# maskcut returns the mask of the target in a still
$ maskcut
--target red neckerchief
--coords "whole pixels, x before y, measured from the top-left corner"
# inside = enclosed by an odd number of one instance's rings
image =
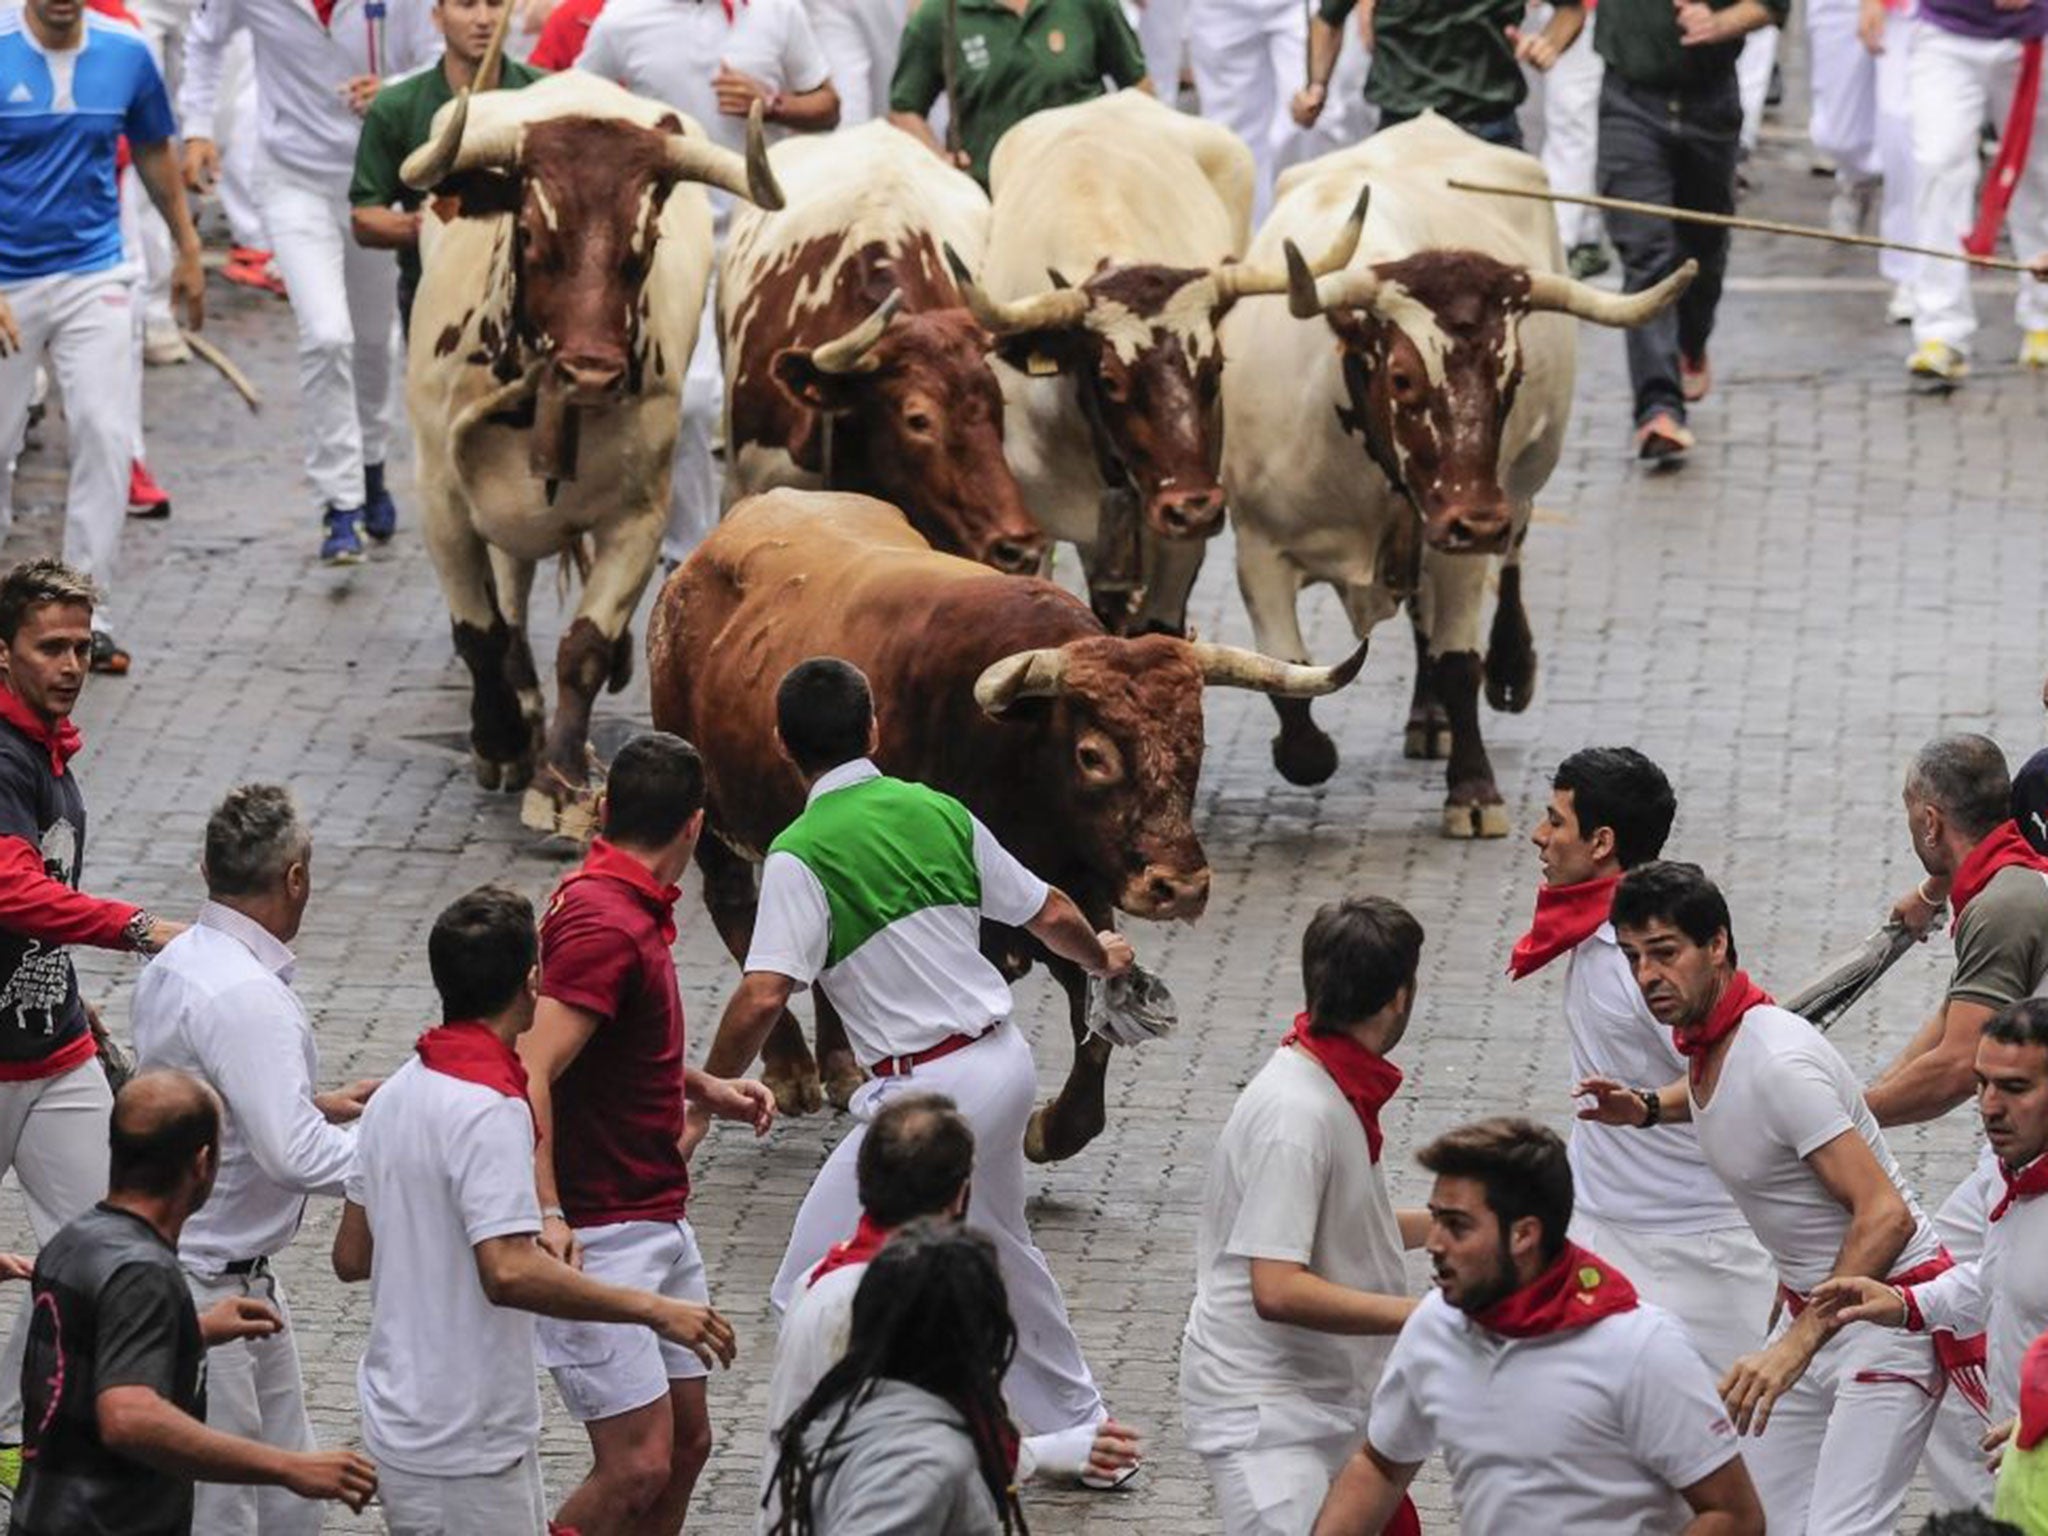
[[[1989,1221],[1994,1223],[2000,1220],[2015,1202],[2022,1202],[2048,1192],[2048,1153],[2038,1156],[2016,1174],[2008,1171],[2001,1160],[1997,1166],[2006,1186],[2003,1195],[1989,1212]]]
[[[841,1268],[868,1263],[878,1254],[891,1235],[893,1229],[883,1227],[863,1210],[852,1238],[833,1246],[810,1273],[806,1285],[813,1286],[827,1275]]]
[[[1509,977],[1518,980],[1536,971],[1592,936],[1609,916],[1614,889],[1620,876],[1607,876],[1567,885],[1541,885],[1537,891],[1534,916],[1529,930],[1515,943],[1508,966]]]
[[[1334,1081],[1355,1112],[1366,1134],[1371,1162],[1379,1163],[1384,1140],[1378,1113],[1399,1088],[1404,1076],[1398,1067],[1347,1036],[1334,1033],[1311,1033],[1306,1012],[1297,1015],[1281,1045],[1297,1047],[1318,1062]]]
[[[2002,869],[2015,866],[2048,873],[2048,857],[2036,852],[2026,840],[2016,822],[2009,820],[1974,846],[1955,871],[1951,879],[1950,900],[1954,916],[1951,931],[1958,925],[1965,908]]]
[[[672,945],[678,932],[673,909],[682,892],[677,885],[658,885],[646,865],[601,837],[596,837],[581,867],[564,880],[563,888],[579,878],[597,877],[610,879],[627,886],[646,899],[658,914],[663,942]]]
[[[1962,250],[1980,257],[1991,256],[2025,168],[2042,87],[2043,43],[2039,37],[2023,40],[2019,74],[2015,83],[2009,112],[1991,169],[1984,177],[1976,221],[1962,237]]]
[[[77,726],[67,717],[51,727],[5,684],[0,684],[0,718],[47,751],[54,776],[61,778],[65,773],[67,763],[82,747],[82,736]]]
[[[1482,1311],[1470,1314],[1472,1322],[1495,1334],[1518,1339],[1541,1337],[1588,1326],[1606,1317],[1636,1309],[1638,1294],[1628,1279],[1599,1256],[1568,1242],[1558,1259],[1535,1280]]]
[[[1738,971],[1730,978],[1705,1021],[1691,1028],[1674,1028],[1674,1042],[1678,1050],[1688,1058],[1690,1083],[1697,1088],[1704,1076],[1708,1054],[1713,1046],[1735,1028],[1751,1008],[1773,1004],[1774,999],[1751,981],[1746,972]]]
[[[427,1069],[494,1090],[529,1105],[527,1073],[517,1053],[479,1020],[453,1021],[423,1032],[416,1041],[415,1049]]]

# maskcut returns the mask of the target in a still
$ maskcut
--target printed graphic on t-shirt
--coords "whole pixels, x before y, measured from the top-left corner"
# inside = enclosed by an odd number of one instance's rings
[[[19,1029],[48,1035],[54,1032],[58,1012],[63,1009],[70,995],[70,974],[65,951],[30,938],[19,965],[0,988],[0,1014],[14,1013]],[[78,832],[68,820],[60,816],[43,835],[40,846],[46,876],[67,886],[72,885],[77,863]],[[32,1016],[42,1014],[39,1027]]]

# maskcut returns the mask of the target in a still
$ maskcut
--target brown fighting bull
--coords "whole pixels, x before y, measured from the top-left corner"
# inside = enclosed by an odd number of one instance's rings
[[[435,137],[404,163],[407,184],[432,192],[422,223],[423,274],[411,324],[407,386],[426,541],[452,615],[455,647],[473,676],[471,745],[479,781],[488,788],[527,789],[522,818],[538,830],[588,831],[589,713],[600,686],[624,687],[634,660],[627,624],[659,556],[682,381],[696,333],[712,261],[711,215],[702,183],[773,206],[780,202],[756,121],[745,159],[714,144],[677,113],[594,77],[569,72],[518,91],[460,97],[437,114]],[[549,729],[525,628],[536,562],[569,552],[587,567],[575,617],[558,644],[556,713]]]
[[[989,218],[988,200],[971,178],[944,164],[907,135],[880,121],[842,133],[794,138],[774,147],[770,161],[790,203],[782,212],[735,208],[717,287],[726,377],[727,503],[776,486],[849,490],[891,501],[934,547],[1013,572],[1036,571],[1046,543],[1003,456],[1003,399],[988,357],[993,340],[968,311],[939,253],[947,246],[979,261]]]
[[[864,669],[875,692],[883,770],[957,795],[1028,867],[1068,892],[1099,927],[1118,909],[1149,919],[1197,918],[1206,906],[1211,872],[1190,816],[1203,747],[1202,688],[1236,686],[1294,699],[1328,693],[1350,681],[1363,654],[1335,668],[1285,665],[1248,651],[1161,636],[1112,638],[1079,600],[1045,580],[1007,576],[928,548],[893,506],[847,494],[775,491],[740,504],[660,593],[649,641],[654,724],[696,742],[708,766],[707,833],[699,847],[708,910],[735,958],[745,956],[757,908],[752,864],[804,806],[804,786],[775,744],[775,685],[788,668],[811,655],[837,655]],[[1108,1043],[1083,1033],[1085,979],[1079,969],[1048,957],[1020,932],[989,926],[989,952],[1013,977],[1044,957],[1069,995],[1077,1054],[1062,1093],[1033,1117],[1026,1150],[1038,1161],[1072,1156],[1102,1129]],[[822,1105],[818,1066],[786,1013],[767,1042],[764,1074],[787,1112],[806,1112]],[[819,1047],[831,1100],[842,1105],[861,1079],[838,1023],[819,999]],[[708,1070],[739,1073],[748,1063],[711,1060]]]

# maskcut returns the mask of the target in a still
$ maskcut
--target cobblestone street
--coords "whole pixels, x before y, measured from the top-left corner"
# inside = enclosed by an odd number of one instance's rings
[[[1361,682],[1318,708],[1344,759],[1322,789],[1290,788],[1270,767],[1271,709],[1245,692],[1211,692],[1198,824],[1215,868],[1214,900],[1198,926],[1132,925],[1139,954],[1177,993],[1183,1032],[1113,1063],[1110,1130],[1073,1162],[1037,1171],[1033,1219],[1115,1411],[1149,1436],[1146,1471],[1121,1495],[1035,1490],[1026,1503],[1034,1532],[1213,1531],[1208,1482],[1182,1445],[1174,1389],[1204,1159],[1230,1104],[1298,1007],[1297,938],[1317,904],[1346,892],[1385,892],[1409,904],[1428,929],[1422,993],[1386,1130],[1397,1200],[1417,1202],[1428,1187],[1409,1151],[1449,1124],[1505,1110],[1569,1122],[1560,968],[1510,990],[1501,973],[1539,878],[1525,829],[1561,756],[1588,742],[1635,742],[1666,766],[1681,797],[1673,854],[1702,861],[1727,887],[1747,969],[1782,994],[1871,928],[1917,874],[1897,800],[1908,754],[1941,729],[1987,730],[2017,763],[2043,739],[2040,688],[2048,641],[2038,556],[2048,481],[2048,381],[2015,368],[2009,285],[1979,285],[1986,325],[1970,385],[1948,400],[1910,397],[1872,261],[1838,248],[1740,236],[1715,351],[1716,393],[1694,416],[1702,446],[1682,473],[1651,479],[1633,466],[1620,337],[1585,326],[1571,441],[1527,547],[1527,587],[1542,669],[1530,712],[1483,719],[1516,836],[1461,844],[1438,836],[1441,769],[1400,755],[1412,653],[1402,626],[1384,628]],[[393,469],[404,520],[394,544],[351,573],[318,568],[316,508],[300,477],[291,326],[284,305],[214,284],[208,330],[261,384],[267,404],[253,419],[203,364],[149,373],[150,464],[177,503],[170,522],[127,527],[113,612],[136,669],[87,690],[81,771],[93,816],[85,884],[183,918],[199,901],[199,833],[223,790],[253,778],[290,784],[315,830],[315,881],[296,983],[316,1021],[327,1083],[392,1070],[435,1011],[423,950],[427,922],[446,900],[487,879],[544,897],[565,862],[518,825],[516,800],[479,791],[465,756],[467,685],[419,534],[408,464]],[[811,1174],[848,1122],[827,1116],[781,1123],[763,1145],[724,1126],[698,1157],[692,1215],[742,1356],[711,1388],[717,1443],[690,1529],[751,1530],[772,1332],[765,1290]],[[283,1265],[320,1435],[351,1443],[367,1291],[334,1281],[326,1257],[337,1205],[317,1200]],[[1872,1075],[1938,1000],[1949,948],[1943,935],[1901,964],[1835,1032],[1853,1065]],[[676,953],[697,1056],[736,977],[690,889]],[[1820,223],[1827,192],[1787,133],[1766,140],[1746,211]],[[1977,1141],[1968,1110],[1893,1139],[1930,1208],[1960,1179]],[[3,563],[58,543],[62,466],[48,450],[25,461]],[[1209,554],[1193,616],[1204,637],[1249,644],[1226,535]],[[1017,989],[1048,1089],[1066,1070],[1064,1010],[1038,975]],[[124,1036],[136,965],[122,956],[80,955],[87,991]],[[585,1441],[544,1385],[550,1504],[582,1473]],[[645,677],[598,706],[601,747],[647,721]],[[1325,661],[1349,649],[1334,600],[1312,598],[1311,647]],[[535,653],[550,659],[563,605],[546,577],[536,598]],[[1417,1486],[1427,1528],[1454,1529],[1440,1464]],[[0,1205],[0,1243],[27,1241],[12,1186]],[[330,1518],[330,1531],[382,1530],[374,1514]]]

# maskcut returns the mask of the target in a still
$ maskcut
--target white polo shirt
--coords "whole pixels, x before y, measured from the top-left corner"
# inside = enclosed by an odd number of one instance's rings
[[[1732,1038],[1711,1101],[1702,1107],[1694,1097],[1691,1109],[1704,1155],[1775,1262],[1783,1284],[1804,1295],[1832,1274],[1851,1215],[1827,1190],[1804,1158],[1847,1132],[1860,1134],[1908,1206],[1916,1228],[1893,1266],[1894,1274],[1934,1258],[1940,1245],[1932,1226],[1902,1174],[1865,1100],[1863,1087],[1840,1053],[1808,1021],[1773,1005],[1749,1009]]]
[[[489,1238],[539,1233],[541,1221],[533,1180],[534,1125],[526,1102],[429,1068],[415,1055],[383,1084],[361,1116],[359,1164],[346,1193],[365,1210],[373,1237],[370,1331],[358,1374],[364,1443],[375,1460],[415,1475],[453,1478],[501,1473],[535,1447],[541,1430],[532,1313],[492,1305],[483,1291],[473,1247]]]
[[[1580,1121],[1574,1125],[1569,1145],[1575,1211],[1609,1226],[1657,1234],[1690,1235],[1744,1226],[1742,1214],[1701,1153],[1696,1128],[1680,1123],[1640,1130]],[[1569,954],[1563,1008],[1570,1038],[1574,1082],[1601,1075],[1629,1083],[1662,1085],[1684,1075],[1687,1061],[1674,1045],[1671,1033],[1649,1013],[1611,924],[1605,923]]]
[[[1180,1390],[1192,1445],[1203,1454],[1237,1448],[1242,1409],[1257,1409],[1269,1421],[1291,1404],[1306,1408],[1291,1438],[1320,1438],[1362,1428],[1392,1338],[1330,1334],[1259,1318],[1251,1297],[1250,1264],[1253,1258],[1300,1262],[1322,1280],[1367,1292],[1400,1296],[1409,1294],[1399,1222],[1357,1116],[1330,1075],[1306,1052],[1285,1046],[1275,1052],[1241,1093],[1210,1155],[1197,1238],[1196,1289],[1182,1343]],[[1277,1423],[1262,1425],[1252,1444],[1291,1434]]]
[[[1390,1461],[1415,1465],[1440,1448],[1450,1471],[1462,1530],[1483,1533],[1597,1533],[1601,1536],[1662,1536],[1684,1530],[1692,1516],[1679,1491],[1701,1481],[1740,1453],[1708,1371],[1675,1317],[1647,1303],[1579,1329],[1533,1339],[1509,1339],[1484,1330],[1433,1292],[1408,1320],[1387,1362],[1372,1409],[1368,1438],[1374,1450]]]
[[[319,1070],[318,1052],[307,1015],[289,984],[297,966],[290,949],[250,918],[226,905],[205,902],[192,926],[165,946],[138,978],[133,1003],[133,1032],[139,1066],[180,1070],[209,1083],[225,1103],[217,1182],[210,1197],[186,1223],[178,1246],[181,1263],[195,1273],[216,1275],[229,1263],[275,1255],[296,1235],[308,1194],[340,1195],[356,1154],[352,1129],[328,1123],[313,1101]]]
[[[2005,1184],[1994,1153],[1986,1146],[1970,1177],[1943,1208],[1944,1216],[1967,1208],[1980,1224],[1975,1236],[1982,1249],[1933,1281],[1912,1288],[1929,1330],[1950,1330],[1964,1337],[1981,1331],[1987,1334],[1987,1371],[1994,1423],[2017,1414],[2020,1367],[2027,1348],[2048,1329],[2048,1195],[2012,1202],[1997,1222],[1989,1222],[1988,1212],[2005,1194]]]

